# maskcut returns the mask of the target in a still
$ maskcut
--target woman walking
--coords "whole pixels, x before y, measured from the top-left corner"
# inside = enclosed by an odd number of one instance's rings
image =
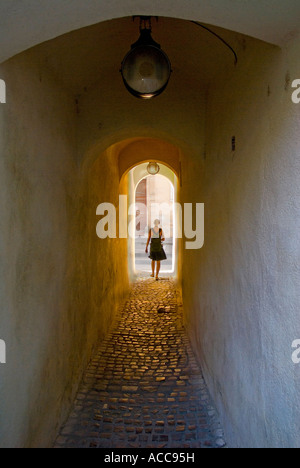
[[[151,277],[155,278],[155,265],[157,262],[156,275],[156,280],[159,281],[159,274],[161,266],[161,261],[166,260],[167,258],[162,244],[165,240],[163,231],[160,227],[159,229],[160,221],[155,219],[154,224],[154,228],[150,229],[146,248],[146,252],[148,255],[148,248],[151,240],[150,253],[149,257],[152,261],[152,273]]]

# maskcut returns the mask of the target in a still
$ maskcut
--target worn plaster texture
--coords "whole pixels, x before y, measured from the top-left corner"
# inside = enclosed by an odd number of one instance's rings
[[[194,344],[204,368],[204,373],[223,417],[228,443],[234,447],[299,447],[300,373],[291,360],[291,343],[300,333],[298,316],[300,303],[299,286],[300,274],[299,203],[300,199],[299,182],[300,171],[299,158],[300,140],[296,129],[299,125],[299,109],[291,101],[291,87],[289,76],[298,76],[300,40],[291,43],[287,52],[248,43],[246,54],[233,74],[224,74],[211,86],[208,98],[206,134],[206,158],[198,168],[199,190],[193,193],[205,203],[205,247],[198,253],[186,253],[183,274],[184,282],[183,287],[186,310],[192,311],[187,317]],[[236,151],[232,151],[230,139],[236,136]]]
[[[125,294],[128,287],[126,255],[122,253],[122,246],[99,241],[96,235],[96,207],[104,200],[115,201],[119,193],[119,175],[117,162],[106,154],[84,175],[77,162],[76,122],[77,118],[75,99],[61,89],[51,75],[41,69],[34,53],[29,52],[6,63],[1,69],[1,74],[6,81],[9,95],[7,105],[1,108],[1,236],[0,240],[1,256],[0,322],[1,326],[1,337],[7,344],[7,364],[0,369],[1,414],[0,445],[4,447],[37,447],[51,444],[57,430],[67,414],[83,371],[88,362],[96,341],[105,334],[113,320],[118,301]]]

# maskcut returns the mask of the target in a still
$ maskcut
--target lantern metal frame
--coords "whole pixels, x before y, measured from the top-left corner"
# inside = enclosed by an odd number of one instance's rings
[[[140,16],[140,35],[139,40],[132,44],[131,49],[126,55],[122,62],[120,71],[123,79],[124,84],[127,90],[134,96],[140,99],[146,100],[151,99],[160,95],[168,86],[172,71],[171,63],[166,53],[162,50],[161,45],[156,42],[152,37],[151,17]],[[151,92],[142,92],[135,89],[129,84],[126,78],[125,73],[125,68],[127,63],[129,59],[140,52],[143,53],[148,50],[151,54],[154,50],[156,54],[158,53],[161,58],[165,63],[168,70],[168,77],[166,81],[161,88]]]

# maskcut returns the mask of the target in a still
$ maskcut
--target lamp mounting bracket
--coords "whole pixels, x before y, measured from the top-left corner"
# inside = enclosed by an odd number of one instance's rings
[[[155,18],[158,23],[159,18],[157,17],[159,16],[152,17],[154,16],[146,16],[134,15],[133,17],[133,21],[135,21],[137,17],[138,18],[140,19],[140,30],[145,29],[149,29],[151,32],[152,30],[152,18]]]

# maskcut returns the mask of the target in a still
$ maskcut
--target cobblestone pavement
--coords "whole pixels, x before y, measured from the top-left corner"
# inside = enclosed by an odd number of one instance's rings
[[[216,448],[225,447],[223,432],[211,401],[200,369],[196,361],[183,325],[183,315],[179,295],[172,279],[164,278],[158,282],[144,277],[134,285],[129,299],[120,310],[118,321],[106,340],[102,342],[87,371],[83,381],[72,412],[68,420],[56,442],[55,447],[70,448]]]

